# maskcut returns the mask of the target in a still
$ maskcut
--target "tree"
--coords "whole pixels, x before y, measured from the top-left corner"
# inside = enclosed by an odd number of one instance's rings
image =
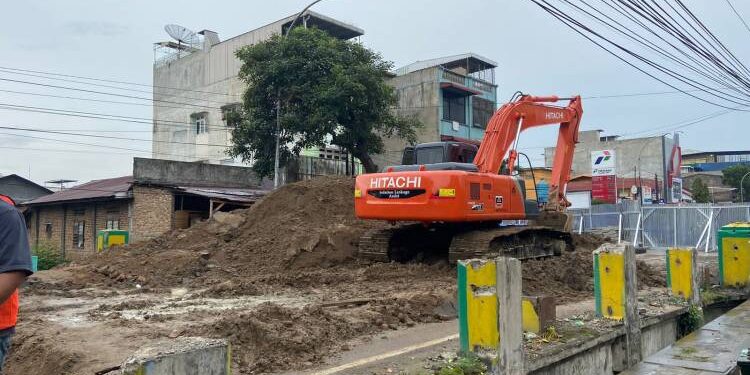
[[[415,119],[395,116],[391,110],[398,103],[395,91],[385,81],[393,64],[383,60],[379,54],[364,47],[359,43],[337,39],[318,29],[294,28],[287,37],[277,35],[264,42],[241,48],[236,54],[243,64],[238,75],[249,86],[244,93],[242,110],[235,115],[241,117],[239,124],[233,131],[233,144],[229,151],[230,155],[253,163],[253,169],[261,176],[272,176],[275,152],[277,100],[280,100],[280,166],[305,149],[324,146],[327,142],[340,147],[360,160],[367,172],[376,172],[377,168],[370,155],[382,152],[384,147],[381,136],[398,136],[410,143],[416,142],[416,128],[422,125]]]
[[[737,198],[741,197],[740,196],[740,189],[744,189],[742,196],[747,199],[750,192],[750,176],[746,177],[744,182],[744,186],[740,187],[740,183],[743,176],[749,172],[750,172],[750,165],[744,164],[739,164],[727,168],[722,171],[722,182],[723,184],[737,189]]]
[[[693,182],[691,187],[691,191],[694,201],[698,203],[708,203],[710,200],[710,193],[708,187],[700,178],[696,178]]]
[[[743,187],[740,186],[741,179],[746,174],[750,172],[750,165],[744,164],[739,164],[727,168],[722,171],[722,182],[723,184],[737,189],[737,199],[740,195],[740,189],[744,188],[743,194],[746,198],[749,192],[750,194],[750,177],[746,177],[744,183]]]

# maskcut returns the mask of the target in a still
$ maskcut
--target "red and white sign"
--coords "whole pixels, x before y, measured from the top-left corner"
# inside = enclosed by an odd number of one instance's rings
[[[592,182],[592,199],[600,202],[611,203],[616,203],[617,198],[616,177],[616,165],[615,152],[612,150],[602,150],[591,152]]]
[[[601,175],[597,176],[592,176],[592,200],[596,200],[600,202],[609,203],[616,203],[617,194],[616,181],[615,175]]]

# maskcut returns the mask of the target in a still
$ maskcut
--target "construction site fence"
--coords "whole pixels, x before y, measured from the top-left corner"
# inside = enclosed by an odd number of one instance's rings
[[[624,201],[617,204],[592,205],[589,209],[570,209],[573,216],[573,230],[577,232],[603,232],[622,241],[628,241],[640,246],[655,248],[678,247],[696,247],[703,251],[713,251],[717,249],[716,233],[722,226],[735,222],[750,221],[750,203],[723,204],[642,205],[634,201]]]
[[[343,158],[339,159],[331,159],[309,156],[299,156],[289,162],[286,168],[286,177],[284,183],[289,183],[297,181],[309,180],[319,176],[340,175],[356,176],[364,172],[360,162],[351,163],[351,159],[347,160]]]

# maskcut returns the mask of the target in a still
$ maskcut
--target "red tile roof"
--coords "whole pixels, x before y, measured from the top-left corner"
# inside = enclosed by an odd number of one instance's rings
[[[567,187],[567,191],[571,192],[584,191],[588,191],[592,190],[591,178],[587,176],[579,176],[569,181]],[[619,177],[616,179],[617,189],[628,189],[634,185],[637,186],[639,185],[637,178],[627,177]],[[653,189],[655,184],[653,179],[642,178],[642,186],[646,186]]]
[[[26,205],[45,204],[52,204],[60,202],[64,202],[95,199],[97,200],[106,199],[125,198],[129,197],[128,193],[133,183],[133,176],[124,176],[115,178],[107,179],[95,180],[60,191],[53,194],[44,196],[25,203]]]

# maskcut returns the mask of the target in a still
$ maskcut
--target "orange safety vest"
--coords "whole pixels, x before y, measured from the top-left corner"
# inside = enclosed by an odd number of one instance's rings
[[[15,327],[17,321],[19,305],[19,294],[17,288],[10,297],[7,298],[0,306],[0,330],[9,329],[7,328]],[[0,194],[0,200],[1,200],[15,207],[13,200],[6,196]]]

